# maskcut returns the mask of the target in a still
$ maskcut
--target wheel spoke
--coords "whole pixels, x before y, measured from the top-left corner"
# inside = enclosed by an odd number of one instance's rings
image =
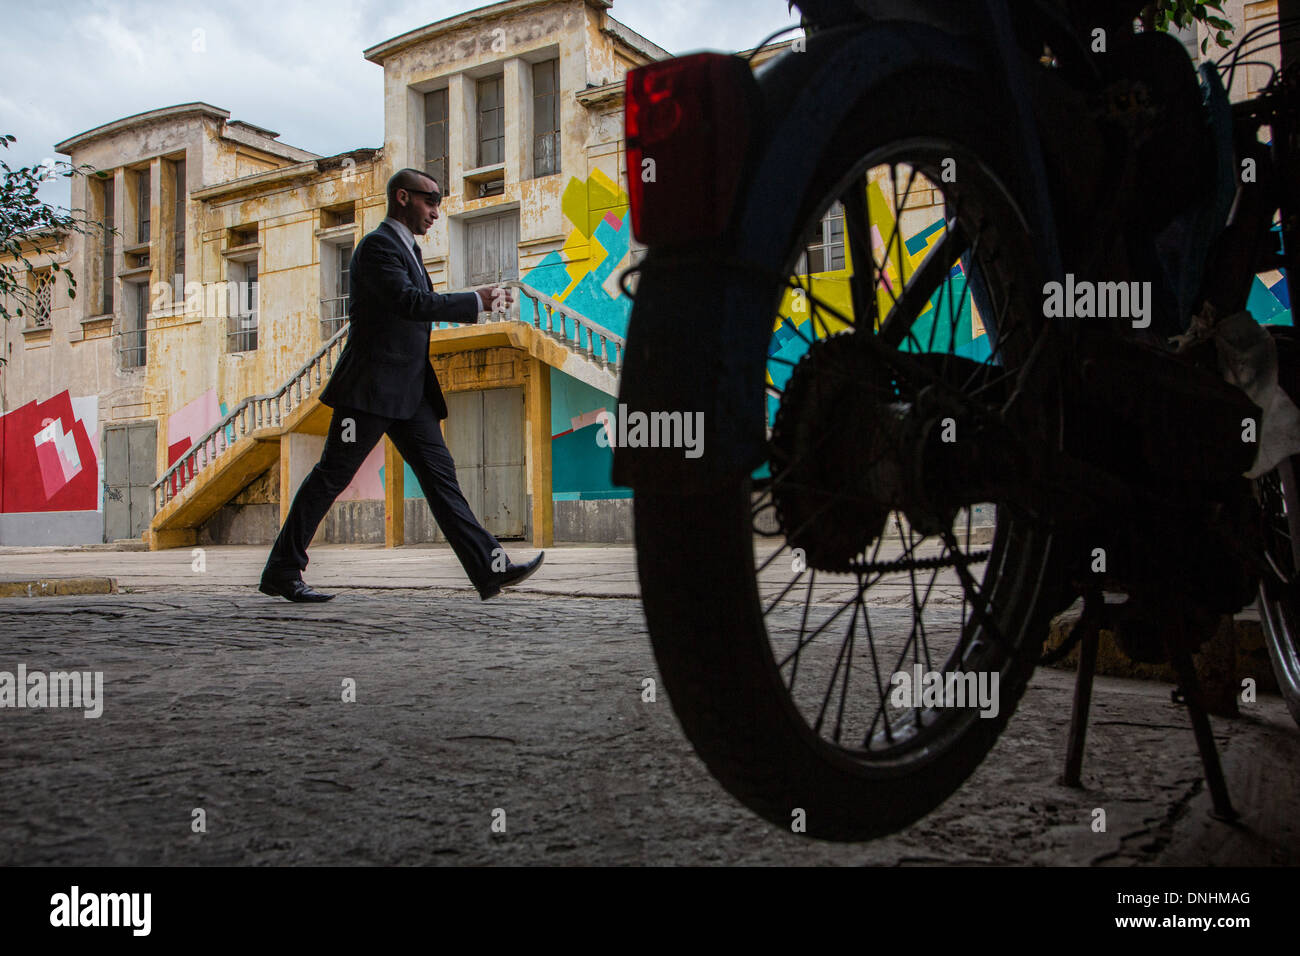
[[[886,761],[912,752],[957,718],[930,704],[891,702],[892,676],[910,666],[925,674],[958,671],[978,646],[1001,668],[1014,652],[1005,633],[1016,602],[1004,602],[997,583],[1006,572],[1006,560],[985,563],[993,551],[974,547],[974,500],[929,500],[927,477],[914,472],[924,417],[950,403],[977,426],[1007,429],[1006,414],[1019,387],[1037,396],[1022,372],[1043,341],[1026,331],[1021,300],[1030,284],[1012,285],[1007,267],[991,260],[1006,253],[1005,230],[984,228],[986,208],[964,183],[962,203],[931,174],[938,161],[886,161],[846,179],[827,206],[835,216],[841,203],[847,289],[827,272],[840,260],[829,245],[832,227],[822,218],[821,260],[811,224],[797,234],[808,241],[787,284],[798,305],[776,330],[788,350],[768,355],[772,377],[766,393],[780,403],[770,424],[769,477],[750,508],[754,518],[779,528],[777,549],[754,562],[762,575],[793,548],[807,549],[808,569],[762,587],[759,607],[769,624],[773,660],[790,700],[814,734],[864,761]],[[982,361],[966,348],[977,332],[993,336]],[[996,501],[995,520],[1028,520]],[[847,588],[827,580],[827,573],[853,575]],[[927,206],[941,214],[926,225]],[[935,514],[951,516],[933,527]]]
[[[854,632],[855,632],[860,601],[854,601],[854,610],[845,637],[841,642],[817,718],[813,728],[815,732],[820,732],[838,678],[841,662],[848,658],[845,680],[847,685],[848,675],[848,669],[851,665],[851,658]],[[842,716],[842,708],[837,721],[833,738],[837,743],[839,739],[839,720]]]
[[[788,689],[793,692],[797,675],[799,660],[799,650],[801,646],[798,642],[802,640],[807,628],[807,619],[815,584],[816,570],[812,569],[810,574],[808,587],[805,596],[793,664]]]
[[[875,292],[876,285],[874,255],[872,251],[867,197],[868,181],[864,178],[853,180],[841,198],[845,213],[845,233],[854,276],[858,276],[860,267],[865,271],[865,281],[850,281],[850,287],[855,325],[861,320],[860,327],[874,330],[878,323],[878,302]]]
[[[888,346],[897,347],[911,328],[924,305],[944,283],[954,265],[967,250],[969,243],[964,231],[956,221],[949,221],[944,235],[926,257],[907,283],[884,322],[879,333],[881,341]]]

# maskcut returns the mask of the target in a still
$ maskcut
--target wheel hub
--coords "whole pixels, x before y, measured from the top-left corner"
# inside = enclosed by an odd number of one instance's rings
[[[988,468],[1000,455],[990,454],[991,433],[981,424],[976,424],[960,405],[939,395],[929,382],[912,382],[850,332],[816,340],[791,375],[773,425],[771,462],[774,506],[790,547],[803,549],[809,568],[847,574],[883,532],[891,510],[903,513],[913,529],[926,536],[950,531],[960,507],[993,498],[1000,481]],[[951,382],[964,383],[983,366],[956,356],[910,354],[909,359],[927,364]]]

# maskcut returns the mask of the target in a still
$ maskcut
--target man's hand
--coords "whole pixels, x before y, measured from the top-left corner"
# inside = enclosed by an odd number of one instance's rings
[[[502,287],[483,287],[475,290],[480,302],[480,311],[495,312],[505,312],[515,299],[512,290]]]

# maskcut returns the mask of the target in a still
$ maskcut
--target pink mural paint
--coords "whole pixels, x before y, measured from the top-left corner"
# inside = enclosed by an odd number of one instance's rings
[[[210,389],[184,406],[169,417],[167,425],[167,439],[169,459],[168,466],[173,464],[208,431],[220,421],[221,415],[215,389]]]
[[[343,501],[384,499],[383,483],[380,478],[380,470],[384,463],[384,446],[381,440],[364,461],[352,481],[336,500]]]

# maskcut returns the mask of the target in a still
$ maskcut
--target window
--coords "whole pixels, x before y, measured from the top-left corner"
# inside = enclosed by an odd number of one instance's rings
[[[150,170],[137,171],[137,187],[136,191],[137,205],[137,243],[145,243],[150,241],[151,214],[151,193]]]
[[[327,341],[342,328],[348,318],[350,287],[350,264],[354,243],[348,242],[325,246],[321,261],[325,265],[327,254],[334,267],[332,272],[327,270],[324,276],[326,293],[321,302],[321,329],[322,339]]]
[[[48,269],[31,271],[31,308],[29,314],[29,328],[46,328],[50,327],[52,302],[52,291],[54,279],[52,270]]]
[[[435,180],[445,193],[447,187],[446,173],[448,148],[448,93],[447,88],[426,93],[424,97],[425,123],[425,172]]]
[[[491,77],[477,81],[478,149],[477,165],[481,167],[504,162],[504,117],[503,80],[501,76]]]
[[[353,202],[332,207],[322,207],[321,212],[321,229],[331,229],[346,225],[351,225],[355,223],[355,206]]]
[[[146,321],[148,297],[148,286],[140,283],[132,283],[129,288],[131,293],[129,307],[123,323],[123,329],[120,335],[119,351],[123,368],[136,368],[144,366],[147,361],[147,344]]]
[[[173,163],[174,181],[173,272],[183,289],[185,268],[186,225],[185,221],[186,201],[186,161],[182,159]],[[183,295],[182,288],[174,291],[174,299]]]
[[[805,275],[843,269],[845,265],[844,242],[844,212],[842,204],[837,199],[819,222],[812,224],[801,238],[805,251],[801,256],[795,270],[797,274]]]
[[[475,287],[518,278],[518,250],[519,220],[518,213],[513,211],[505,214],[473,218],[466,222],[466,256],[468,285]]]
[[[560,172],[559,100],[558,89],[558,59],[553,59],[533,65],[533,121],[534,135],[533,158],[533,176],[542,176]]]
[[[256,258],[243,262],[232,262],[229,269],[233,285],[229,288],[232,307],[228,316],[228,351],[233,353],[256,350],[258,345],[258,268]]]
[[[113,175],[109,174],[101,183],[102,216],[101,221],[101,280],[100,311],[102,315],[114,312],[114,217],[115,187]]]

